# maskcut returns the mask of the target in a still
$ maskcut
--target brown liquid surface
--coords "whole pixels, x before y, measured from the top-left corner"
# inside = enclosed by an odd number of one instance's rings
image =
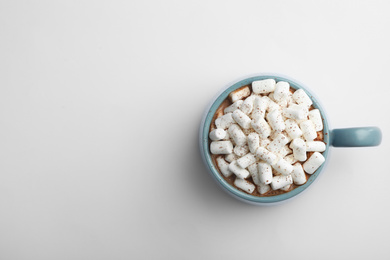
[[[210,132],[216,128],[215,123],[215,119],[225,114],[224,113],[224,109],[233,103],[227,97],[221,104],[216,111],[212,119],[212,122],[210,126]],[[300,186],[293,183],[287,191],[281,190],[272,190],[272,187],[266,194],[261,194],[257,191],[257,187],[250,195],[261,197],[265,197],[278,195],[286,193]],[[235,186],[234,183],[236,177],[233,173],[230,177],[226,177],[221,173],[216,160],[219,157],[225,158],[225,155],[215,155],[210,153],[214,165],[217,169],[222,178],[224,178],[229,184],[237,189],[247,193],[243,190]],[[324,141],[323,131],[317,131],[317,138],[313,141]],[[257,186],[253,181],[250,175],[246,180]],[[234,91],[238,91],[243,88],[248,87],[251,89],[251,85],[246,85]],[[307,152],[307,160],[314,153],[312,152]],[[307,182],[311,175],[306,173],[305,173]],[[293,93],[295,90],[290,87],[290,91]],[[315,109],[312,105],[309,110]],[[211,141],[209,138],[209,144]],[[299,162],[302,164],[305,162]],[[255,132],[252,128],[253,132]],[[274,169],[273,170],[274,173]]]

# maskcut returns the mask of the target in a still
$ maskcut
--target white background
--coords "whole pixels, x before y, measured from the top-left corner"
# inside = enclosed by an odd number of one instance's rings
[[[116,1],[3,1],[0,5],[0,260],[91,259],[381,259],[389,259],[390,221],[389,119],[390,29],[389,1],[381,1]],[[247,205],[228,196],[213,182],[202,163],[197,144],[199,122],[207,104],[227,83],[246,75],[261,72],[275,72],[287,75],[307,85],[319,98],[326,111],[333,128],[374,125],[382,129],[383,139],[380,147],[333,149],[328,166],[319,179],[307,192],[285,204],[269,207]]]

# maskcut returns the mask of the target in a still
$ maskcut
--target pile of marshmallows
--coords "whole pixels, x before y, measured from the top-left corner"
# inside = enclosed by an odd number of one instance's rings
[[[323,125],[319,109],[309,109],[313,102],[303,89],[299,89],[291,94],[289,82],[281,81],[277,82],[273,79],[266,79],[252,82],[252,93],[249,86],[244,87],[229,94],[229,98],[233,103],[224,109],[223,113],[215,121],[216,128],[208,134],[211,140],[210,149],[211,153],[226,156],[218,156],[216,160],[221,173],[226,177],[236,174],[234,185],[250,194],[255,190],[256,186],[259,193],[264,194],[272,189],[288,191],[292,184],[301,185],[307,181],[305,172],[312,175],[326,160],[321,153],[326,149],[325,143],[313,140],[317,138],[317,131],[323,131]],[[311,156],[307,159],[307,152],[313,152]],[[250,175],[254,183],[246,180]]]

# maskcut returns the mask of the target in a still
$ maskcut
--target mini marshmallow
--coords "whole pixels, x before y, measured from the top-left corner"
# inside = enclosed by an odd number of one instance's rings
[[[310,110],[308,114],[310,120],[314,123],[316,132],[317,131],[319,131],[323,130],[323,124],[320,112],[318,109],[312,109],[314,110]]]
[[[275,170],[285,176],[290,175],[294,167],[285,160],[281,158],[281,159],[278,160],[277,163],[272,166]]]
[[[210,150],[212,154],[229,154],[233,152],[233,144],[229,141],[212,141],[210,145]]]
[[[212,141],[216,141],[224,139],[226,135],[226,131],[222,129],[217,129],[219,128],[212,130],[209,134],[209,136]]]
[[[265,102],[269,103],[268,104],[267,111],[270,112],[274,110],[280,110],[280,106],[276,103],[270,98],[268,96],[265,96],[261,98],[265,100]]]
[[[252,89],[255,94],[262,94],[272,92],[275,90],[276,82],[274,79],[264,79],[266,80],[262,80],[254,81],[252,83]]]
[[[283,158],[288,155],[292,153],[293,152],[287,145],[283,147],[277,152],[277,156],[281,157],[282,158]]]
[[[250,88],[248,86],[243,88],[242,88],[238,90],[234,91],[229,94],[229,99],[230,97],[231,102],[235,102],[235,101],[243,99],[247,97],[251,94]]]
[[[265,184],[270,184],[272,181],[273,176],[272,173],[272,167],[267,163],[258,163],[258,174],[260,183]]]
[[[281,133],[279,133],[267,147],[268,150],[274,153],[280,153],[280,152],[284,147],[290,140],[288,137]]]
[[[246,168],[250,165],[256,162],[256,157],[251,153],[249,153],[245,155],[238,159],[237,160],[237,164],[242,168]]]
[[[321,152],[325,151],[326,147],[325,143],[320,141],[309,141],[311,142],[306,142],[306,151],[315,152]]]
[[[251,125],[251,121],[252,121],[250,117],[249,117],[244,113],[240,110],[235,110],[232,114],[233,119],[243,128],[245,129],[249,129]]]
[[[308,115],[308,110],[306,106],[305,105],[301,105],[291,104],[290,106],[284,109],[283,114],[285,117],[290,118],[296,120],[300,120],[307,119]]]
[[[250,194],[255,190],[255,185],[245,180],[240,178],[236,178],[234,182],[234,185],[239,188]]]
[[[280,189],[280,190],[287,191],[290,189],[292,184],[289,184],[285,186],[281,188]]]
[[[285,130],[285,125],[281,114],[279,110],[278,111],[277,109],[272,111],[267,114],[267,119],[271,127],[274,131],[281,132],[284,130]]]
[[[259,134],[255,133],[250,133],[247,137],[248,146],[251,153],[255,153],[257,149],[260,145],[259,146],[260,139]]]
[[[260,183],[257,188],[257,190],[260,194],[264,194],[268,192],[271,188],[270,185],[268,185]]]
[[[291,175],[285,176],[282,175],[278,176],[274,176],[272,181],[271,186],[273,190],[277,190],[293,183],[292,177]]]
[[[236,110],[241,108],[242,105],[244,101],[243,100],[239,100],[235,102],[229,106],[224,109],[224,113],[227,114],[227,113],[231,113]]]
[[[299,137],[302,136],[302,132],[298,125],[295,121],[291,119],[287,119],[285,122],[285,129],[291,139],[294,139]]]
[[[324,162],[325,160],[324,156],[320,153],[318,152],[314,152],[310,157],[303,165],[304,171],[309,174],[313,174]]]
[[[244,101],[241,107],[240,106],[240,110],[244,113],[248,115],[252,112],[254,105],[254,101],[258,96],[253,95],[248,97],[247,97]]]
[[[225,160],[230,163],[233,161],[239,159],[237,158],[241,158],[234,153],[232,153],[230,154],[225,155]]]
[[[295,91],[292,96],[296,103],[299,104],[303,104],[308,107],[310,107],[312,104],[312,100],[310,98],[303,89],[299,89]]]
[[[233,172],[229,170],[229,163],[225,161],[222,157],[217,157],[217,164],[222,174],[226,177],[232,176]]]
[[[236,145],[233,150],[233,151],[237,156],[241,157],[248,153],[249,152],[249,148],[248,145],[241,145],[243,146]]]
[[[259,176],[257,163],[254,163],[250,165],[249,164],[248,168],[247,168],[252,178],[253,182],[257,185],[261,184],[260,183],[260,181]]]
[[[250,174],[247,170],[242,168],[238,165],[236,160],[229,164],[229,170],[233,172],[236,176],[243,179],[247,178]]]
[[[308,120],[301,122],[299,125],[302,131],[303,135],[307,142],[308,141],[312,141],[317,137],[317,133],[315,129],[315,127],[312,121],[311,120]]]
[[[275,86],[274,96],[274,100],[278,102],[285,100],[287,103],[287,96],[288,96],[290,92],[289,88],[290,88],[289,82],[279,81]]]
[[[241,146],[245,144],[246,144],[247,140],[246,136],[241,129],[237,124],[233,124],[229,127],[228,132],[230,137],[232,138],[236,145]]]
[[[300,138],[297,138],[292,141],[290,146],[293,150],[293,154],[295,158],[299,161],[304,161],[307,159],[306,152],[306,144],[304,140]]]
[[[277,156],[273,153],[269,151],[265,148],[263,147],[259,147],[256,152],[256,156],[265,161],[269,164],[271,165],[275,164],[276,160],[277,160]]]
[[[271,128],[267,122],[266,123],[265,119],[261,117],[256,120],[252,120],[251,123],[252,127],[259,135],[261,139],[265,139],[266,138],[271,134]]]
[[[268,99],[263,98],[265,97],[260,97],[256,96],[253,103],[253,107],[252,116],[253,120],[257,121],[260,117],[263,118],[264,118],[269,104]]]
[[[232,116],[232,113],[228,113],[224,115],[220,117],[219,117],[215,120],[215,124],[217,128],[224,129],[224,130],[229,128],[235,122]]]
[[[307,180],[306,181],[306,176],[303,169],[301,164],[299,163],[297,163],[293,165],[293,170],[291,174],[293,181],[296,185],[300,185],[304,184]]]
[[[260,139],[260,144],[259,142],[260,147],[264,147],[264,148],[268,146],[271,142],[270,139],[266,138],[267,139]]]
[[[293,154],[291,154],[284,157],[284,158],[289,164],[293,164],[297,162],[297,161]],[[226,157],[225,158],[226,160]]]

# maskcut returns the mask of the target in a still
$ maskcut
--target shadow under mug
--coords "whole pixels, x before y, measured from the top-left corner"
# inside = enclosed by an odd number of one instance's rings
[[[324,110],[314,95],[302,84],[288,77],[276,74],[257,74],[256,76],[252,76],[241,80],[233,84],[228,85],[217,97],[213,99],[206,111],[201,122],[199,136],[201,154],[204,162],[210,174],[224,190],[237,199],[253,204],[260,205],[267,205],[281,202],[292,198],[299,194],[310,186],[324,169],[328,161],[328,157],[330,146],[337,147],[357,147],[376,146],[381,143],[382,135],[379,127],[362,127],[338,129],[330,130],[327,118]],[[227,182],[220,174],[212,161],[209,147],[210,145],[208,136],[212,119],[216,111],[223,101],[228,97],[229,93],[245,85],[250,85],[253,81],[266,79],[273,78],[277,81],[285,81],[289,83],[291,88],[296,89],[302,88],[309,96],[313,102],[313,107],[320,110],[323,121],[323,126],[324,141],[326,145],[326,150],[322,153],[325,158],[325,163],[320,166],[308,179],[306,183],[297,187],[289,192],[274,196],[268,196],[260,197],[251,195],[239,190]]]

